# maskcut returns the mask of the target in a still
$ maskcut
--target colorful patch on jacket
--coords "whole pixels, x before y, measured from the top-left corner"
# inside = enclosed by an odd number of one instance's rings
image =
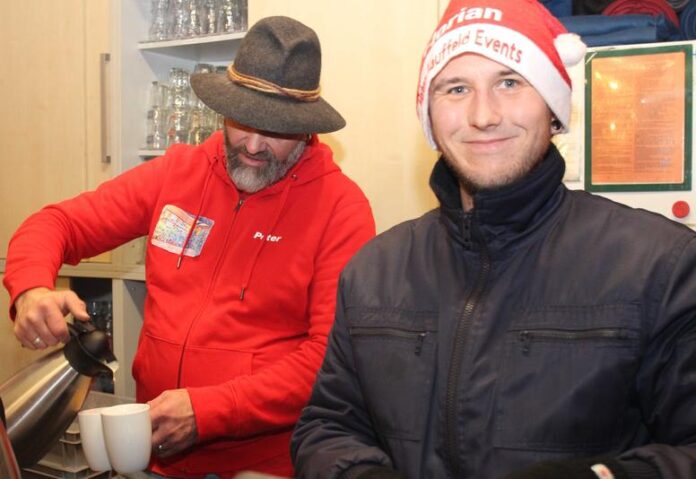
[[[150,243],[174,254],[181,254],[182,248],[192,226],[196,216],[174,205],[166,204],[163,208],[152,236]],[[197,220],[183,254],[190,257],[195,257],[199,256],[211,230],[214,224],[213,220],[200,216]]]

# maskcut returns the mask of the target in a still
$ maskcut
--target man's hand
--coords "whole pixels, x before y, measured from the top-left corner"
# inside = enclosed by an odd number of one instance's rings
[[[197,437],[196,421],[188,392],[184,389],[166,390],[161,395],[150,401],[150,414],[153,430],[152,438],[153,450],[156,455],[163,458],[171,456],[183,451],[195,444]]]
[[[72,314],[75,319],[86,321],[90,319],[85,304],[74,292],[69,290],[53,291],[44,287],[39,287],[28,290],[19,295],[15,300],[16,315],[14,323],[14,332],[16,337],[24,347],[32,349],[44,349],[50,346],[54,346],[60,342],[64,343],[68,341],[69,335],[64,315]]]

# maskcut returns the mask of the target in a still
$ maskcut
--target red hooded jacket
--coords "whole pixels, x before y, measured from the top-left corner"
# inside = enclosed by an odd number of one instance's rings
[[[219,131],[201,146],[174,146],[164,154],[105,183],[95,190],[45,208],[27,219],[10,241],[4,282],[11,295],[11,305],[21,291],[40,286],[53,288],[61,264],[73,264],[138,237],[148,235],[146,265],[147,294],[144,321],[132,370],[137,386],[137,401],[149,401],[167,389],[186,388],[190,395],[196,419],[199,442],[191,451],[167,460],[154,459],[153,471],[177,477],[198,477],[211,472],[227,478],[244,469],[289,476],[293,473],[289,455],[289,439],[293,426],[309,396],[333,320],[338,276],[345,263],[376,231],[367,198],[333,161],[331,150],[314,136],[297,164],[278,182],[242,200],[226,171],[223,135]]]

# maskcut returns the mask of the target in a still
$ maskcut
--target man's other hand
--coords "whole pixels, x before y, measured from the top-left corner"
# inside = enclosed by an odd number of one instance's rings
[[[153,452],[158,456],[163,458],[171,456],[183,451],[195,444],[197,437],[197,431],[195,417],[190,398],[188,393],[185,389],[166,390],[160,395],[149,402],[153,433],[152,438]]]

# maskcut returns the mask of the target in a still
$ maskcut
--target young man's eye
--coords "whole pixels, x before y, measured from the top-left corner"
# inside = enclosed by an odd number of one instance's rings
[[[508,88],[512,88],[520,84],[520,83],[517,79],[511,78],[505,78],[507,79],[503,79],[501,83],[503,87]]]

